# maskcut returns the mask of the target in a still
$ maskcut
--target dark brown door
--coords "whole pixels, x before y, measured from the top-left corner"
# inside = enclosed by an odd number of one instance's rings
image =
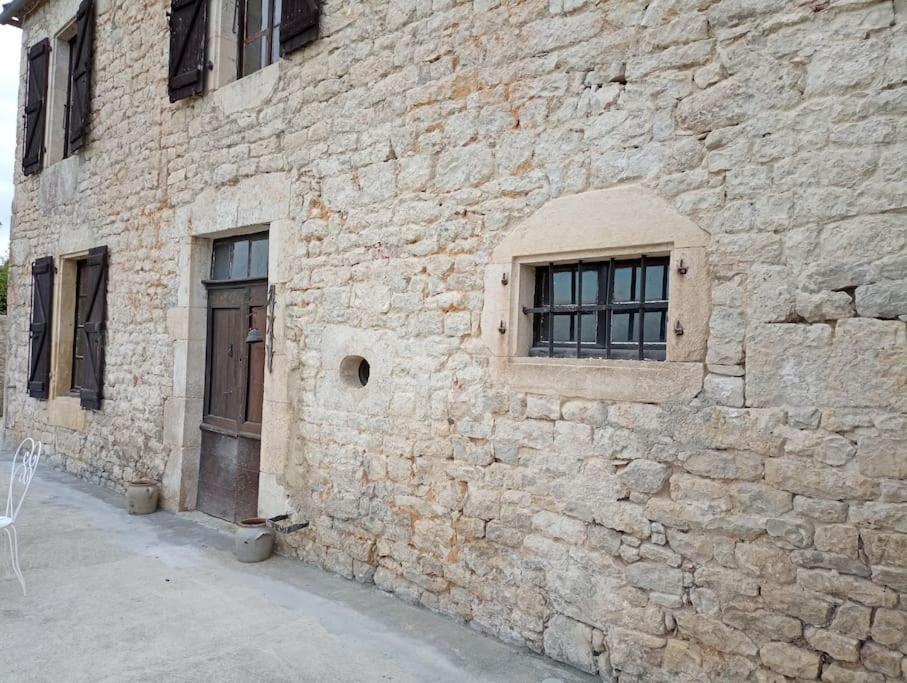
[[[203,420],[201,426],[201,448],[197,508],[206,513],[232,522],[257,516],[265,351],[267,282],[248,278],[249,272],[238,269],[239,280],[208,281],[208,310],[206,384]],[[211,271],[217,275],[216,262]]]
[[[205,407],[201,427],[201,449],[198,478],[198,510],[234,522],[258,515],[258,478],[261,449],[261,412],[264,393],[268,255],[268,234],[262,233],[219,240],[214,243],[211,265],[211,279],[205,282],[208,289],[208,340],[205,373]]]

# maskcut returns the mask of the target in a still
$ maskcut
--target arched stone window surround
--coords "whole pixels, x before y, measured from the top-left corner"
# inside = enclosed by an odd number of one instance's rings
[[[494,251],[485,273],[485,300],[482,318],[482,338],[492,357],[491,368],[493,380],[519,391],[594,399],[660,403],[690,399],[702,389],[710,307],[710,284],[705,257],[709,234],[659,196],[640,185],[628,185],[558,198],[545,204],[504,238]],[[591,261],[609,258],[633,258],[642,255],[669,255],[670,261],[667,361],[640,361],[597,359],[538,358],[527,356],[531,338],[531,316],[522,313],[523,306],[533,306],[535,268],[553,262]],[[678,321],[684,327],[682,336],[672,332]],[[686,272],[680,273],[681,260]]]

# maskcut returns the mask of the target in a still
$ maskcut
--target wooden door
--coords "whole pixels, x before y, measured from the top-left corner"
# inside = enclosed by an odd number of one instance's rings
[[[257,515],[265,350],[267,286],[265,282],[245,282],[241,283],[208,283],[208,317],[205,406],[201,430],[201,449],[197,508],[205,513],[234,522]]]

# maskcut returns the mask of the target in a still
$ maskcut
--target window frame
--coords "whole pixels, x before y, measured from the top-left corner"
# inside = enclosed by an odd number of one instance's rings
[[[211,253],[209,277],[204,283],[235,283],[253,281],[267,280],[270,257],[270,231],[252,233],[239,235],[213,240]],[[252,274],[252,258],[253,250],[252,245],[258,242],[264,242],[266,246],[265,254],[268,259],[265,263],[264,274]],[[236,251],[236,245],[242,242],[246,242],[248,247],[244,274],[234,278],[233,267]],[[219,264],[217,256],[219,246],[229,246],[229,261],[227,267],[227,277],[218,277],[217,269]]]
[[[276,7],[281,3],[280,16],[282,20],[282,0],[257,0],[268,3],[268,16],[267,27],[250,36],[246,32],[247,28],[246,21],[249,0],[239,0],[238,5],[237,48],[237,72],[236,76],[237,81],[279,61],[279,35],[281,20],[275,24]],[[267,44],[267,60],[257,68],[247,73],[245,71],[245,48],[263,36]],[[275,40],[278,47],[278,54],[274,55]]]
[[[70,369],[70,393],[77,396],[81,390],[81,369],[85,359],[84,355],[80,357],[78,353],[78,342],[80,333],[84,330],[85,320],[80,321],[80,309],[87,304],[88,294],[83,294],[81,290],[84,284],[84,271],[88,262],[87,258],[74,259],[75,273],[75,283],[72,332],[72,355]]]
[[[631,353],[639,360],[665,361],[667,356],[667,322],[670,297],[670,256],[644,254],[636,258],[612,257],[608,259],[582,260],[534,266],[533,306],[522,306],[523,315],[532,315],[532,339],[528,355],[534,357],[567,358],[593,358],[619,360],[632,360]],[[628,313],[638,315],[636,341],[614,341],[613,336],[613,317],[615,313]],[[628,301],[613,301],[615,289],[615,274],[618,269],[632,267],[631,292],[639,297]],[[571,304],[555,304],[554,280],[556,273],[571,273]],[[661,292],[667,297],[646,300],[647,268],[662,268]],[[575,341],[556,341],[553,328],[555,315],[571,315],[571,336]],[[597,290],[594,303],[583,303],[582,298],[582,273],[597,272]],[[659,342],[645,340],[645,315],[649,313],[660,313]],[[583,317],[590,314],[597,315],[595,341],[583,341]]]
[[[75,44],[79,35],[75,33],[63,42],[68,46],[66,51],[68,56],[66,74],[66,93],[63,108],[63,117],[64,121],[63,132],[63,144],[62,159],[66,159],[71,155],[70,142],[71,118],[72,107],[73,85],[75,70]]]

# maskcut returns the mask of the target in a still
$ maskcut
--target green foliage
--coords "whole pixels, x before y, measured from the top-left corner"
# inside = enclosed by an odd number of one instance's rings
[[[2,265],[0,265],[0,315],[7,315],[7,293],[9,269],[9,258],[2,260]]]

